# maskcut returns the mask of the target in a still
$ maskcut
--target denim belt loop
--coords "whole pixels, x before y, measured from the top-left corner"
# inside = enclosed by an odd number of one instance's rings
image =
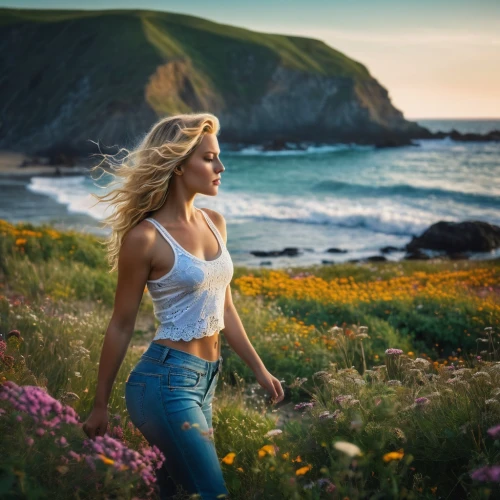
[[[170,351],[170,347],[165,346],[163,351],[159,359],[159,363],[162,364],[164,363],[166,358],[167,358],[168,352]]]

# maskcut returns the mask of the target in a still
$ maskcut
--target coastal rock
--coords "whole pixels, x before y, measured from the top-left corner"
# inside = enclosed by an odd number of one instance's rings
[[[470,221],[458,222],[440,221],[430,226],[422,235],[413,238],[406,246],[406,250],[410,252],[414,252],[420,249],[440,250],[449,253],[465,252],[469,251],[476,252],[488,252],[500,246],[500,227],[483,221]]]
[[[375,262],[381,262],[389,260],[384,256],[378,255],[373,255],[375,256],[370,256],[365,259],[366,261]]]
[[[392,246],[386,246],[382,248],[381,247],[380,252],[384,254],[391,253],[397,251],[403,251],[406,249],[404,248],[400,248]]]
[[[414,251],[407,254],[402,258],[405,260],[429,260],[430,258],[428,255],[423,252],[419,250]]]
[[[266,251],[250,251],[251,254],[257,257],[267,257],[288,256],[295,256],[300,255],[299,249],[295,247],[287,247],[282,250]]]
[[[440,139],[449,138],[455,141],[466,142],[474,141],[475,142],[496,142],[500,141],[500,130],[493,130],[483,134],[477,133],[461,133],[454,129],[448,132],[438,131],[430,134],[426,137],[422,136],[421,138],[425,138]]]
[[[330,248],[326,250],[326,252],[331,253],[346,253],[349,251],[342,249],[334,248]]]

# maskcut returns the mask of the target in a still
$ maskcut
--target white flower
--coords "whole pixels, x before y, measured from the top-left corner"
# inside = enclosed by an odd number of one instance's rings
[[[334,443],[334,447],[338,450],[342,452],[351,457],[359,456],[363,454],[362,453],[359,447],[355,444],[344,441],[338,441]]]
[[[273,429],[269,431],[263,436],[266,437],[273,437],[277,435],[280,435],[283,431],[280,429]]]
[[[428,368],[431,364],[428,360],[418,357],[420,358],[416,358],[413,362],[414,366],[420,367],[420,368],[424,369]]]

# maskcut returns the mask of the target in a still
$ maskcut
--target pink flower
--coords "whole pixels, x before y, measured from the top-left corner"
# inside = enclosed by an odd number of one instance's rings
[[[500,424],[498,425],[497,425],[488,429],[487,432],[492,438],[496,439],[500,439]]]
[[[471,478],[477,481],[486,482],[491,482],[500,483],[500,466],[485,466],[475,470],[470,473]]]
[[[396,356],[403,354],[404,351],[400,349],[392,348],[390,348],[385,351],[385,354],[391,356],[391,355]]]

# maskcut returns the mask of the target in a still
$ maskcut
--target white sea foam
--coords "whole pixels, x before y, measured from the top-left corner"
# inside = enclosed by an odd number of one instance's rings
[[[59,177],[32,177],[31,182],[27,187],[30,191],[47,195],[51,197],[61,204],[66,205],[68,211],[72,213],[84,213],[98,220],[100,220],[109,215],[109,207],[102,203],[95,205],[98,200],[91,196],[91,192],[95,191],[90,180],[84,176],[63,176]]]
[[[295,149],[273,150],[263,151],[261,146],[257,146],[257,145],[245,147],[238,151],[231,151],[225,152],[225,156],[231,155],[248,156],[291,156],[315,154],[321,154],[351,150],[370,150],[375,148],[371,145],[343,144],[339,143],[340,144],[315,146],[308,146],[303,149]]]

